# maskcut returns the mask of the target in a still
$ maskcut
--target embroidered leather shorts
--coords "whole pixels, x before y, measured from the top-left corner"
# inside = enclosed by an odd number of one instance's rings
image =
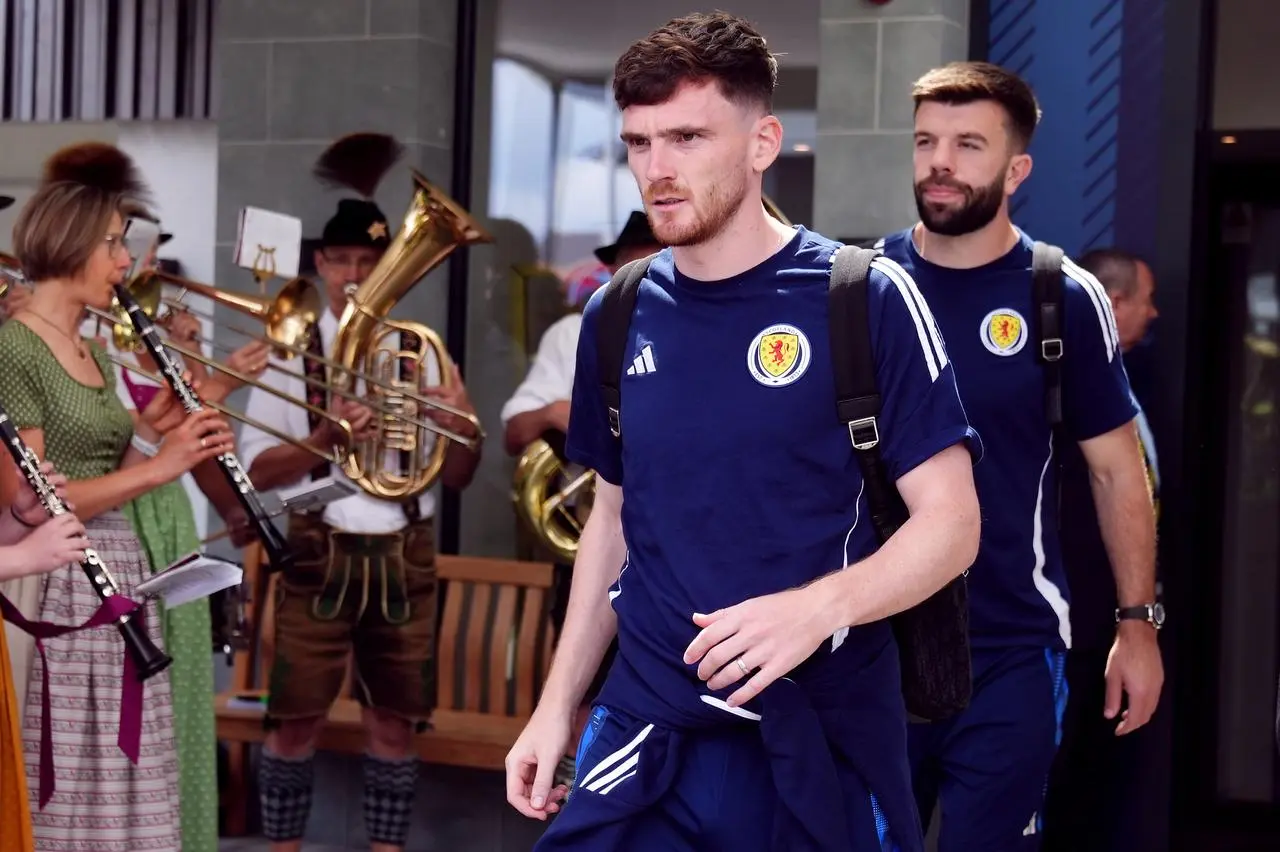
[[[291,515],[288,538],[296,553],[296,566],[277,579],[275,597],[275,654],[270,680],[267,716],[269,720],[324,716],[343,688],[350,653],[353,665],[353,695],[363,706],[381,709],[414,722],[424,722],[430,715],[435,703],[435,645],[438,611],[434,529],[431,519],[416,521],[400,532],[387,535],[364,535],[334,531],[316,515]]]

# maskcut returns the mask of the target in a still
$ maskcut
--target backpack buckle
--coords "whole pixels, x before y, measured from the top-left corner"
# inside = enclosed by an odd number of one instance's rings
[[[879,442],[877,419],[873,416],[850,421],[847,425],[852,444],[856,450],[863,451],[875,448]]]
[[[613,407],[608,407],[608,417],[611,433],[616,438],[620,438],[620,414],[618,409]]]
[[[1054,362],[1062,358],[1064,348],[1062,338],[1050,338],[1042,341],[1041,346],[1041,355],[1043,359],[1048,362]]]

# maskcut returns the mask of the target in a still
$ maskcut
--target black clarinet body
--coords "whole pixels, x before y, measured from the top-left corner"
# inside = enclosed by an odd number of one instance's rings
[[[39,459],[20,437],[16,428],[4,410],[0,406],[0,433],[11,456],[50,517],[66,514],[67,509],[53,487],[39,469]],[[144,681],[166,669],[173,659],[155,645],[141,623],[128,614],[118,619],[116,625],[124,641],[128,653],[134,662],[138,679]],[[79,565],[89,579],[98,597],[104,601],[120,593],[119,587],[96,551],[87,547]]]
[[[234,452],[227,452],[216,458],[238,501],[254,526],[258,538],[266,551],[272,571],[286,570],[292,567],[295,558],[285,538],[274,525],[263,505],[259,494]],[[156,364],[160,372],[188,414],[203,410],[204,406],[199,397],[187,382],[164,346],[155,324],[123,285],[117,284],[115,289],[118,301],[126,310],[134,327]]]

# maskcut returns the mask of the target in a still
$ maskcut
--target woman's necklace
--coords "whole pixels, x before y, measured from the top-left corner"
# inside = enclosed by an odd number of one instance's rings
[[[35,311],[29,306],[25,309],[71,342],[79,358],[83,360],[88,357],[83,338],[78,335],[73,337],[64,331],[54,323]]]

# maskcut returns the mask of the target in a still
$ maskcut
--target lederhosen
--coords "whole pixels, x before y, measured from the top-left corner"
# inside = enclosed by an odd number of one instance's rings
[[[337,677],[336,666],[344,672],[347,647],[355,656],[354,696],[367,706],[382,707],[423,726],[434,705],[434,644],[438,602],[434,571],[434,519],[421,517],[418,498],[401,503],[408,523],[401,531],[389,534],[361,534],[334,529],[323,520],[323,508],[289,515],[288,535],[298,566],[280,580],[283,588],[277,595],[277,652],[287,657],[273,668],[270,717],[303,717],[326,711]],[[311,357],[304,362],[305,375],[321,384],[307,383],[307,402],[318,409],[327,409],[326,367]],[[401,363],[401,380],[416,384],[415,365]],[[329,476],[330,464],[323,462],[310,470],[312,481]],[[304,666],[311,669],[301,681],[290,682],[290,672]],[[314,354],[323,354],[318,328],[308,348]],[[385,659],[413,656],[412,670],[403,662],[382,664]],[[314,431],[320,424],[320,416],[309,411],[309,427]],[[411,648],[405,649],[410,621],[415,620]],[[430,642],[421,623],[429,619]],[[298,609],[302,597],[307,598],[305,614]],[[294,596],[287,607],[282,603],[284,594]]]

